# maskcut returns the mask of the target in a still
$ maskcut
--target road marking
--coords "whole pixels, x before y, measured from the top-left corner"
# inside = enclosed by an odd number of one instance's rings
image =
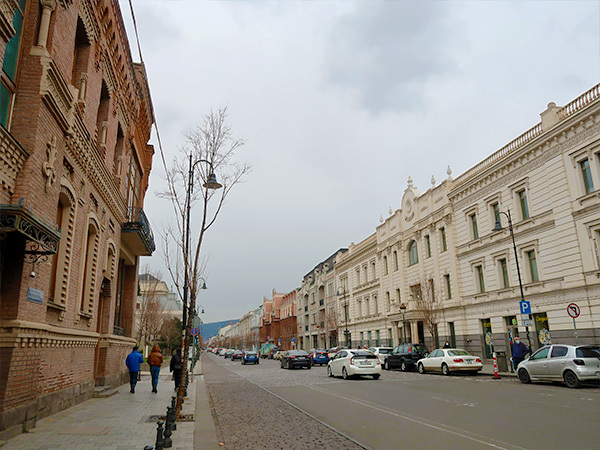
[[[499,441],[493,440],[506,446],[498,445],[486,437],[464,430],[444,424],[432,422],[420,417],[411,417],[405,414],[401,414],[388,408],[382,407],[363,400],[359,400],[339,394],[330,392],[314,386],[305,386],[311,389],[330,395],[338,397],[346,400],[378,411],[387,414],[409,421],[431,428],[473,441],[487,446],[501,450],[516,449],[521,450],[525,450],[525,448]]]

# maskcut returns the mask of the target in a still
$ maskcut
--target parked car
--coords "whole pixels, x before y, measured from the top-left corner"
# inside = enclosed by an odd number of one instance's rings
[[[553,344],[541,348],[532,354],[530,358],[521,362],[517,368],[517,375],[522,383],[527,384],[533,381],[544,381],[563,382],[570,388],[578,388],[582,382],[593,381],[600,381],[600,346],[582,345],[577,346],[560,344]]]
[[[371,347],[367,349],[375,354],[379,359],[382,364],[384,364],[387,357],[392,351],[394,349],[391,347]]]
[[[401,344],[395,347],[387,357],[384,363],[384,368],[387,370],[398,368],[404,371],[408,371],[414,369],[416,366],[417,361],[425,357],[429,354],[428,348],[424,344],[416,343],[412,343],[408,344]]]
[[[474,374],[482,370],[483,366],[481,358],[470,354],[466,351],[462,349],[448,348],[434,350],[428,355],[417,362],[417,368],[419,373],[423,374],[427,372],[440,372],[445,375],[450,375],[451,372],[457,372],[462,371]]]
[[[329,359],[332,359],[336,354],[339,350],[344,349],[346,348],[344,347],[334,347],[327,350]]]
[[[247,351],[245,352],[244,352],[241,359],[241,363],[245,365],[250,363],[255,364],[259,364],[259,356],[257,352],[253,351]]]
[[[322,366],[323,364],[327,364],[329,362],[329,358],[327,350],[319,349],[315,349],[310,351],[310,355],[312,363],[312,365],[316,365],[318,364]]]
[[[220,356],[224,356],[228,349],[223,348],[219,350],[218,355]]]
[[[367,350],[360,350],[341,349],[336,354],[328,363],[327,372],[330,377],[341,376],[345,379],[354,376],[370,375],[376,380],[380,378],[382,370],[379,358],[374,354]]]
[[[242,351],[240,350],[235,350],[231,355],[231,359],[232,361],[236,359],[242,359]]]
[[[224,354],[224,358],[227,359],[231,357],[234,352],[234,350],[230,349],[231,350],[227,350]]]
[[[280,359],[281,363],[281,368],[292,369],[296,367],[306,367],[307,369],[311,369],[311,360],[309,355],[306,351],[302,350],[288,350],[283,353]]]

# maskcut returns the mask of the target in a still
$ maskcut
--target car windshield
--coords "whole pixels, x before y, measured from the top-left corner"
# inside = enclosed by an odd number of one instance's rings
[[[448,353],[448,355],[453,356],[466,356],[470,355],[467,351],[463,350],[449,350]]]
[[[379,348],[379,353],[382,354],[389,354],[391,353],[391,349],[385,348],[386,349],[381,348],[380,350]]]
[[[600,358],[600,347],[580,347],[576,349],[576,356],[580,358]]]

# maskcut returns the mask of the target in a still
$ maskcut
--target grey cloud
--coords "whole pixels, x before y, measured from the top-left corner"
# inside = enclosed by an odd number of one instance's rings
[[[359,2],[353,11],[340,18],[330,31],[331,43],[325,53],[327,82],[350,89],[356,93],[361,107],[376,114],[388,111],[401,111],[418,109],[422,103],[428,80],[453,70],[453,63],[449,55],[452,38],[459,31],[449,29],[449,18],[444,4],[440,2]]]

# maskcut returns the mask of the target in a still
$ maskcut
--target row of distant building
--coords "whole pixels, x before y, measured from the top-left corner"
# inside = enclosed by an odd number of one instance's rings
[[[372,234],[333,253],[303,276],[301,286],[286,293],[273,292],[260,306],[241,317],[238,323],[221,329],[212,344],[240,348],[271,342],[283,348],[327,348],[335,346],[394,346],[402,342],[422,342],[433,348],[446,341],[489,359],[492,351],[508,351],[511,339],[519,334],[535,348],[551,342],[600,344],[600,85],[595,86],[562,108],[550,102],[539,123],[455,179],[449,167],[446,178],[439,184],[432,176],[431,185],[422,193],[409,178],[399,209],[390,208],[388,217],[381,217]]]

